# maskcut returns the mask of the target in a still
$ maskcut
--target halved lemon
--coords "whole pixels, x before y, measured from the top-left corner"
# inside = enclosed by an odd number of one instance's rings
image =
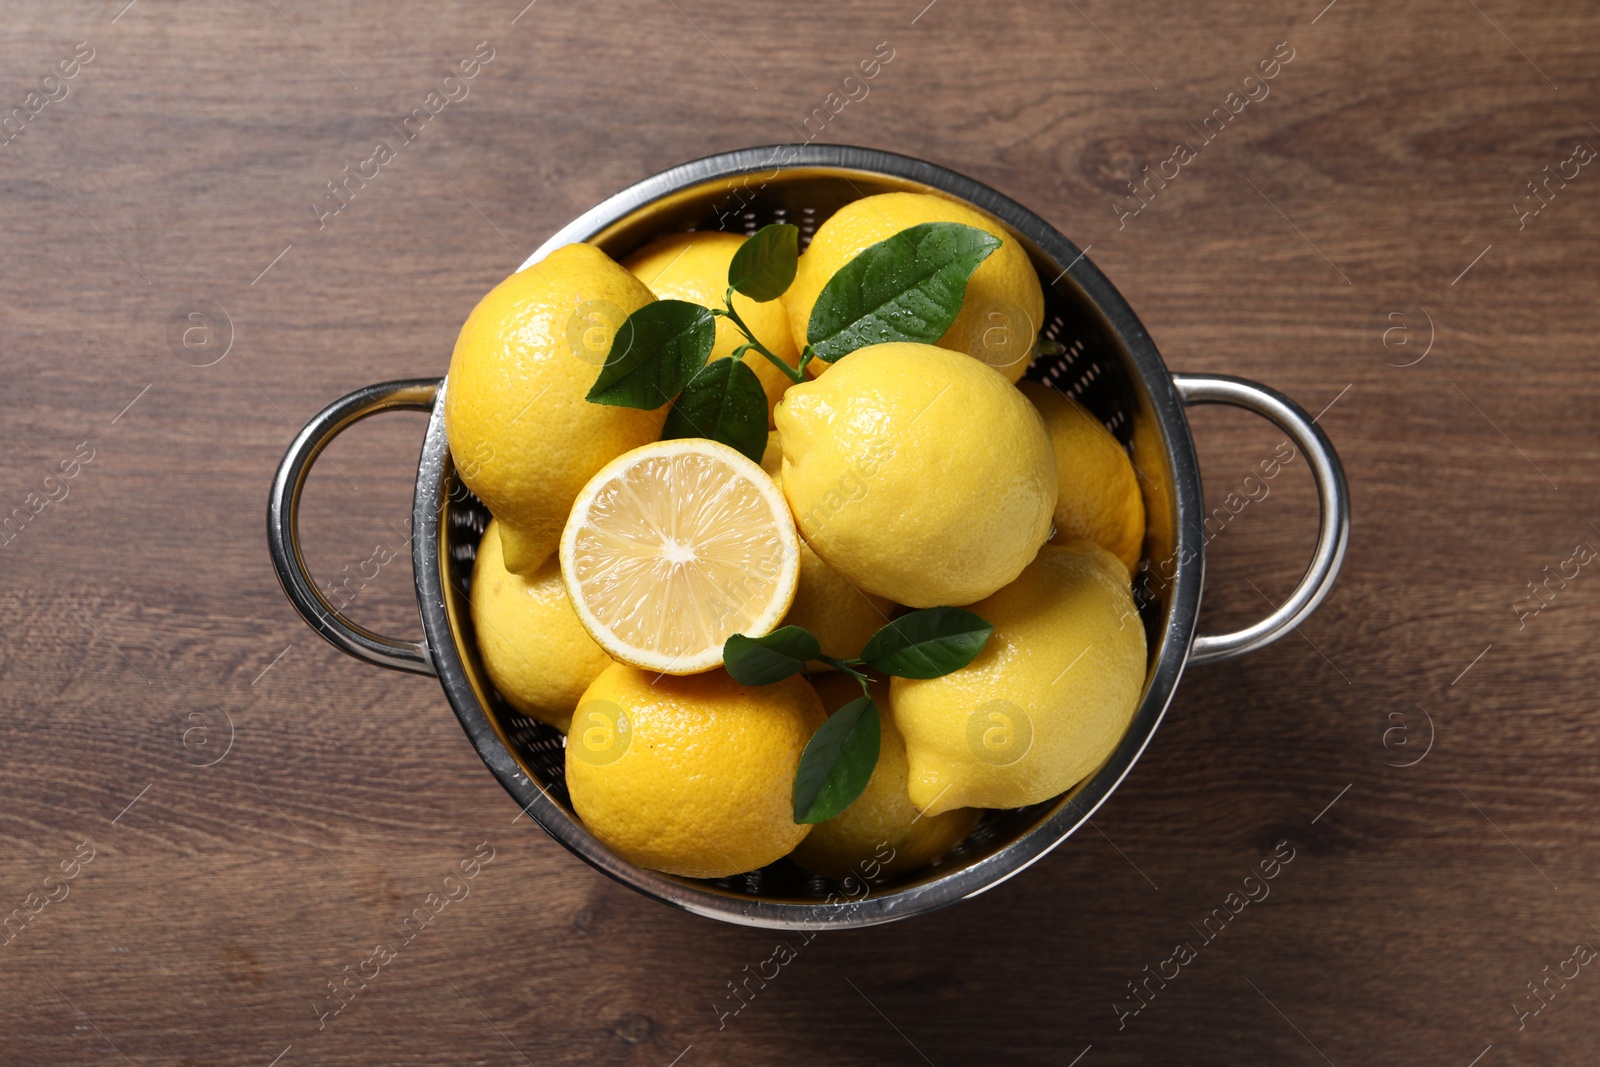
[[[730,635],[761,636],[776,628],[792,604],[799,572],[799,542],[787,503],[771,477],[736,450],[708,439],[689,438],[649,443],[624,454],[604,466],[579,493],[558,547],[561,573],[578,618],[600,646],[615,659],[642,669],[677,675],[697,674],[723,664],[723,644]]]

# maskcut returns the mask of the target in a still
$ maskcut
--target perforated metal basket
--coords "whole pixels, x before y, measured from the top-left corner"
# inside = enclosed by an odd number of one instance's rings
[[[646,895],[704,916],[746,925],[779,928],[826,928],[870,925],[920,914],[982,892],[1027,867],[1072,834],[1111,793],[1150,741],[1186,664],[1217,662],[1268,644],[1297,625],[1326,596],[1340,566],[1348,536],[1348,492],[1333,446],[1301,408],[1268,387],[1230,377],[1171,374],[1129,306],[1080,249],[1037,216],[988,187],[935,165],[890,153],[835,146],[775,146],[728,153],[682,165],[641,182],[594,207],[545,242],[528,263],[567,243],[592,241],[618,260],[664,234],[694,229],[754,230],[775,220],[798,224],[804,243],[833,210],[864,195],[905,190],[935,193],[965,202],[1001,220],[1028,251],[1047,294],[1043,335],[1066,346],[1064,355],[1037,361],[1027,375],[1072,393],[1130,450],[1146,491],[1149,530],[1136,591],[1150,647],[1146,685],[1131,726],[1107,762],[1067,794],[1029,808],[987,812],[969,837],[937,865],[887,884],[837,883],[806,873],[787,860],[732,878],[705,882],[635,868],[595,841],[572,812],[565,785],[563,739],[556,730],[517,714],[495,691],[478,656],[467,597],[473,563],[488,512],[456,477],[444,433],[443,380],[394,381],[367,387],[338,400],[313,419],[292,443],[276,475],[269,504],[268,533],[274,564],[287,595],[311,626],[340,649],[379,666],[437,675],[470,740],[504,787],[537,823],[584,861]],[[1200,480],[1184,406],[1210,402],[1234,404],[1257,412],[1281,426],[1308,459],[1320,493],[1321,525],[1311,565],[1291,597],[1258,624],[1230,634],[1196,635],[1205,535]],[[296,530],[300,492],[314,460],[333,437],[361,418],[393,408],[432,411],[418,468],[414,505],[414,570],[425,644],[383,637],[345,618],[329,604],[306,573]]]

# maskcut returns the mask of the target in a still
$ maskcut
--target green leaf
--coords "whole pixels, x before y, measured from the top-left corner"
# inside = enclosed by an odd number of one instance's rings
[[[730,676],[743,685],[767,685],[781,680],[801,671],[808,661],[818,658],[821,653],[817,637],[802,627],[789,624],[761,637],[753,638],[738,634],[731,635],[724,643],[724,665]]]
[[[867,641],[859,658],[869,667],[892,676],[917,679],[936,678],[964,667],[976,657],[993,631],[993,626],[973,613],[954,607],[937,607],[908,613],[882,627]]]
[[[933,343],[943,336],[960,311],[971,274],[1002,242],[987,232],[958,223],[934,222],[913,226],[863,250],[826,283],[811,311],[807,338],[820,359],[832,361],[867,345],[898,341]]]
[[[661,434],[662,439],[701,437],[727,444],[759,464],[767,442],[767,412],[766,395],[756,374],[739,358],[730,357],[715,360],[701,368],[689,381],[669,412]]]
[[[795,278],[798,256],[798,228],[790,224],[774,224],[763,227],[741,244],[731,261],[728,274],[728,285],[756,302],[766,302],[776,299],[786,291]]]
[[[799,824],[824,822],[846,809],[864,790],[878,759],[880,738],[879,711],[871,699],[862,696],[832,714],[814,734],[803,753],[796,774],[794,788],[794,821]]]
[[[617,332],[599,376],[586,398],[595,403],[653,410],[674,399],[691,377],[705,365],[715,341],[715,321],[709,309],[681,300],[659,300],[646,305],[629,315]]]

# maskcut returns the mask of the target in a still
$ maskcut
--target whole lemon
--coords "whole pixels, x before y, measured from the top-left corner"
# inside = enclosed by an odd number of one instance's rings
[[[889,599],[862,591],[827,564],[802,540],[800,544],[800,567],[795,597],[783,624],[804,626],[818,637],[823,654],[840,659],[854,658],[872,635],[890,620],[895,605]],[[761,467],[781,485],[782,451],[780,435],[775,430],[769,432],[767,445],[761,461]],[[834,668],[814,663],[813,669],[828,671]]]
[[[766,444],[759,465],[777,482],[781,477],[782,452],[780,435],[774,430],[769,430]]]
[[[500,283],[476,305],[458,336],[445,389],[445,425],[452,456],[461,478],[500,521],[506,567],[517,574],[532,575],[554,552],[573,502],[587,481],[612,458],[658,437],[668,407],[652,411],[590,403],[584,397],[595,382],[617,328],[634,311],[655,299],[645,285],[592,245],[567,245]]]
[[[791,388],[775,412],[783,452],[782,485],[802,537],[824,561],[860,589],[913,608],[960,605],[979,600],[1014,580],[1049,536],[1058,478],[1054,452],[1037,411],[1001,373],[963,355],[929,345],[893,343],[858,349],[817,379]]]
[[[782,624],[802,626],[817,636],[823,654],[838,659],[849,659],[857,656],[869,638],[890,620],[894,605],[889,599],[863,591],[826,563],[803,539],[800,543],[800,565],[795,597]]]
[[[1118,559],[1094,544],[1046,547],[1014,583],[971,608],[996,628],[981,652],[968,666],[933,680],[892,679],[890,704],[895,722],[905,738],[909,768],[908,795],[929,816],[964,807],[1013,808],[1044,801],[1072,787],[1106,760],[1120,741],[1138,705],[1146,674],[1145,631],[1133,604],[1127,572]]]
[[[1022,382],[1019,387],[1040,412],[1055,451],[1059,474],[1059,493],[1054,515],[1055,543],[1066,544],[1076,541],[1092,541],[1119,557],[1131,575],[1137,570],[1145,534],[1145,511],[1137,476],[1126,451],[1096,418],[1071,397],[1039,382]]]
[[[981,812],[968,808],[926,816],[911,803],[907,793],[908,771],[905,743],[890,717],[888,685],[874,682],[871,692],[880,712],[880,740],[878,761],[862,794],[838,815],[815,826],[791,856],[805,869],[839,881],[848,878],[876,882],[914,872],[940,859],[973,831]],[[837,673],[813,676],[813,684],[830,714],[862,695],[858,683],[849,676]]]
[[[661,299],[680,299],[715,309],[723,308],[728,285],[728,269],[735,253],[745,240],[742,235],[713,231],[698,231],[667,236],[632,254],[623,263]],[[787,313],[781,298],[761,303],[735,292],[732,307],[758,340],[791,366],[797,365],[799,356],[790,333]],[[794,380],[753,349],[742,357],[760,381],[766,394],[770,428],[771,410]],[[727,318],[717,318],[716,339],[709,360],[725,358],[747,340]]]
[[[548,561],[531,577],[518,576],[504,568],[499,522],[491,521],[480,543],[474,566],[470,593],[471,613],[481,656],[490,679],[504,698],[521,713],[566,732],[572,713],[587,687],[612,661],[583,628],[569,600],[556,558]]]
[[[826,715],[813,688],[798,675],[763,687],[743,687],[720,669],[689,676],[658,675],[616,663],[602,672],[585,693],[575,712],[566,750],[566,781],[574,808],[592,834],[624,859],[639,866],[688,877],[718,878],[759,868],[791,852],[811,828],[793,822],[793,782],[803,749]]]
[[[930,222],[957,222],[988,232],[1004,242],[978,266],[969,279],[961,310],[937,345],[977,357],[1015,382],[1023,375],[1032,359],[1033,346],[1044,323],[1044,299],[1039,278],[1018,239],[993,218],[959,202],[931,194],[900,192],[867,196],[844,206],[822,224],[799,261],[795,280],[784,296],[796,349],[803,349],[807,342],[809,322],[817,297],[834,274],[867,248],[913,226]],[[829,364],[819,360],[812,365],[819,375]]]

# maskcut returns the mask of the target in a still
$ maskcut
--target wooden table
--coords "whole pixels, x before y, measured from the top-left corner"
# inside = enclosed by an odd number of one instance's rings
[[[1081,1064],[1570,1064],[1593,1059],[1600,982],[1580,945],[1600,945],[1593,638],[1600,611],[1596,453],[1597,224],[1595,19],[1553,4],[1489,0],[1004,4],[957,0],[766,6],[691,0],[640,3],[67,0],[5,7],[3,107],[23,109],[0,155],[4,213],[3,592],[0,961],[6,1064]],[[459,324],[478,298],[556,227],[599,199],[665,166],[715,151],[808,136],[920,155],[997,186],[1071,234],[1130,299],[1173,368],[1254,376],[1296,396],[1338,443],[1354,492],[1354,536],[1338,589],[1299,633],[1235,663],[1189,673],[1143,761],[1087,829],[1031,870],[979,898],[914,922],[805,940],[680,915],[601,878],[528,824],[477,759],[433,681],[363,668],[311,635],[277,589],[262,537],[267,482],[291,435],[328,400],[372,380],[442,374]],[[420,415],[381,419],[338,441],[307,492],[307,534],[315,573],[335,579],[404,544]],[[1288,592],[1316,530],[1314,496],[1302,462],[1211,542],[1205,626],[1246,623]],[[328,989],[485,841],[494,854],[470,888],[331,1020],[317,1018]],[[1244,414],[1203,409],[1193,419],[1214,503],[1282,437]],[[353,612],[380,630],[418,630],[404,555],[362,585]],[[1283,840],[1295,857],[1210,943],[1196,929]],[[738,1015],[720,1020],[717,1006],[783,940],[798,954]],[[405,126],[412,136],[368,181],[328,194]],[[893,56],[866,87],[842,79],[881,46]],[[805,128],[830,93],[859,97]],[[476,56],[474,78],[443,80]]]

